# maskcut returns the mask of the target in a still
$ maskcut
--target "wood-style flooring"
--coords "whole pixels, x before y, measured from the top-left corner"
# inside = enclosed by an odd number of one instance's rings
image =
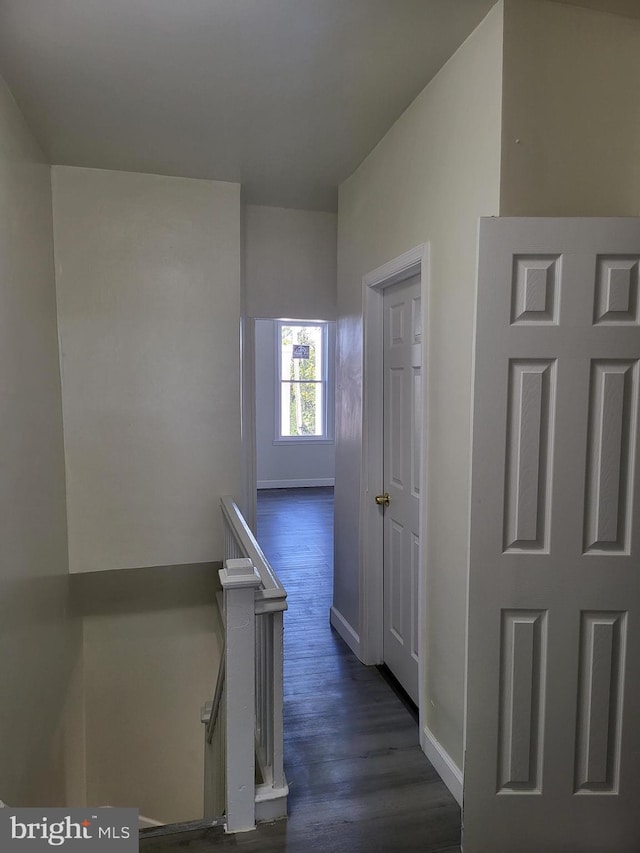
[[[187,853],[232,849],[258,853],[457,853],[460,849],[460,809],[418,746],[418,730],[413,716],[376,668],[363,666],[329,625],[332,584],[333,538],[333,489],[327,488],[262,491],[258,493],[258,541],[287,588],[289,608],[285,616],[285,764],[290,791],[288,820],[259,826],[255,832],[225,836],[219,828],[141,840],[141,849],[149,853],[180,851]]]

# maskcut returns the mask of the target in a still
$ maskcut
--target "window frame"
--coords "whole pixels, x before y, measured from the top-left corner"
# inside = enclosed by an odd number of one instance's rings
[[[334,366],[333,351],[333,322],[324,320],[300,320],[278,319],[275,324],[276,369],[274,394],[275,402],[275,432],[274,445],[295,444],[334,444],[333,425],[334,400],[332,391]],[[284,436],[281,431],[282,389],[285,383],[289,385],[295,380],[282,379],[282,327],[304,327],[314,326],[321,327],[322,343],[322,380],[300,380],[300,384],[314,382],[322,386],[323,404],[322,435]]]

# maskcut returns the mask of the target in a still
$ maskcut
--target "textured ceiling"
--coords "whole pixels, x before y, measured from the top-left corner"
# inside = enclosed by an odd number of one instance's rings
[[[53,163],[237,181],[242,182],[247,202],[335,210],[337,184],[349,175],[493,5],[494,0],[0,0],[0,70],[46,154]]]

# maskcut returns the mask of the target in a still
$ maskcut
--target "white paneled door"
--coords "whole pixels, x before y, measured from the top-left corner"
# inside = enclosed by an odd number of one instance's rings
[[[464,779],[463,853],[637,853],[640,849],[640,530],[638,427],[640,339],[640,219],[499,219],[481,220],[474,392],[466,737]]]
[[[389,503],[384,508],[384,631],[383,649],[384,661],[416,704],[418,704],[418,605],[420,497],[421,371],[422,328],[421,321],[420,276],[416,276],[384,289],[384,336],[383,353],[384,375],[384,484]]]

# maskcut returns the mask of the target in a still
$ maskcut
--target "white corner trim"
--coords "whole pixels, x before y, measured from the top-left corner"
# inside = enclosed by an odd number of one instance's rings
[[[463,800],[463,773],[448,753],[426,725],[421,733],[421,746],[425,754],[461,808]]]
[[[357,633],[341,613],[333,606],[330,607],[330,624],[346,643],[354,654],[360,659],[360,639]]]
[[[297,488],[304,487],[315,487],[334,486],[335,482],[334,478],[313,478],[311,479],[270,480],[259,480],[257,483],[257,489]]]

